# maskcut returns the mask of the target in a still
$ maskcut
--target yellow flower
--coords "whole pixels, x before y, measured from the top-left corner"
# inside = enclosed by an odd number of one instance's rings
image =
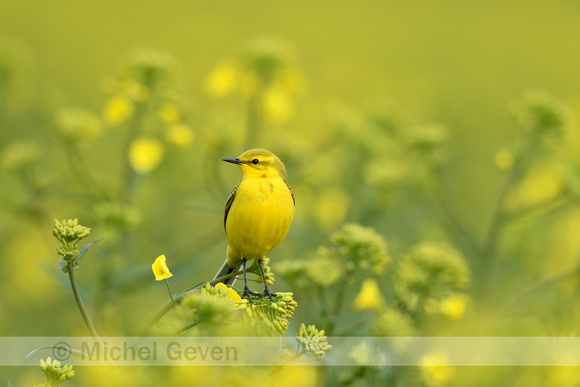
[[[494,158],[494,162],[496,167],[501,170],[504,171],[511,169],[514,163],[515,159],[513,154],[509,151],[504,149],[497,152]]]
[[[215,288],[220,289],[229,289],[228,293],[228,297],[234,301],[234,302],[239,303],[241,300],[241,298],[237,292],[231,288],[229,288],[224,284],[220,282],[220,283],[217,284],[216,283]]]
[[[547,367],[546,386],[569,387],[574,387],[579,385],[580,381],[580,369],[576,366],[558,366],[556,367]]]
[[[38,237],[40,233],[36,234],[29,229],[28,231],[23,231],[16,235],[8,242],[4,245],[4,252],[14,257],[24,253],[29,258],[30,266],[25,270],[18,269],[19,265],[17,260],[7,260],[3,262],[2,268],[3,272],[12,274],[4,279],[7,286],[14,290],[19,296],[24,297],[18,302],[21,306],[33,310],[51,302],[52,297],[59,292],[57,277],[51,274],[43,268],[52,263],[46,249],[42,242]],[[8,310],[4,309],[0,315],[4,321],[8,322],[9,316]],[[37,285],[46,291],[39,292],[34,290]],[[8,304],[3,302],[4,306],[8,309]],[[35,286],[29,286],[33,282]]]
[[[156,281],[159,281],[172,277],[173,274],[170,272],[166,264],[166,259],[165,255],[160,255],[155,261],[153,265],[152,264],[152,269],[155,276]]]
[[[164,105],[163,106],[159,112],[159,116],[162,122],[166,124],[173,124],[177,123],[180,119],[180,113],[177,107],[173,104],[168,103]]]
[[[548,203],[558,197],[564,188],[563,173],[563,167],[554,161],[552,162],[545,162],[529,170],[526,176],[512,189],[508,193],[505,200],[505,211],[515,211],[519,210],[542,203]]]
[[[420,367],[421,371],[428,380],[433,383],[441,384],[449,382],[452,378],[454,373],[452,368],[449,364],[448,356],[444,353],[431,353],[422,357],[420,361]]]
[[[100,133],[101,127],[99,119],[93,114],[84,110],[74,109],[64,109],[58,112],[55,125],[56,133],[66,140],[68,141],[77,142],[88,139],[97,137]]]
[[[129,163],[133,170],[139,173],[144,174],[148,173],[155,169],[161,161],[164,151],[163,145],[156,139],[152,138],[138,138],[131,143],[129,149]]]
[[[192,380],[195,380],[195,384],[201,386],[208,386],[216,383],[216,379],[222,374],[220,368],[221,367],[205,366],[196,366],[198,365],[192,367],[184,366],[169,367],[169,380],[165,379],[163,383],[167,385],[181,386],[190,384]],[[241,380],[236,380],[237,382],[241,382]]]
[[[170,128],[167,134],[167,138],[168,142],[179,148],[184,148],[192,144],[194,138],[194,134],[192,130],[188,126],[181,124],[175,125]]]
[[[320,385],[320,376],[318,373],[317,367],[303,366],[290,366],[286,367],[277,367],[273,373],[277,387],[312,387]],[[255,380],[253,380],[249,383],[255,384]]]
[[[353,309],[358,311],[369,310],[375,311],[379,309],[383,304],[383,299],[380,293],[379,287],[377,283],[374,279],[365,279],[362,284],[360,292],[355,299],[352,304]]]
[[[272,88],[264,94],[261,105],[261,112],[266,123],[274,125],[284,124],[291,116],[293,112],[293,106],[288,94],[277,88]]]
[[[42,159],[42,148],[36,143],[24,141],[16,141],[3,148],[0,154],[0,169],[6,171],[12,171],[25,170],[31,167],[40,160]]]
[[[129,96],[135,101],[140,102],[146,101],[150,96],[150,92],[148,88],[144,85],[134,80],[128,80],[123,83],[122,88],[126,91]]]
[[[116,126],[120,124],[130,117],[133,111],[133,107],[130,101],[126,98],[122,96],[114,96],[108,100],[105,106],[103,116],[104,114],[104,120],[108,125],[112,126]]]
[[[239,70],[237,64],[232,61],[227,61],[215,67],[208,76],[206,83],[206,91],[210,96],[219,98],[224,97],[232,93],[238,81],[239,75]]]
[[[318,257],[313,259],[308,259],[305,268],[307,279],[316,285],[322,287],[327,288],[338,282],[341,278],[344,268],[339,264],[338,264],[336,259],[332,259],[329,255],[331,251],[321,246],[318,250]]]
[[[462,295],[454,295],[444,299],[440,303],[440,308],[439,313],[444,317],[450,320],[458,320],[462,318],[465,312],[467,305],[467,300],[466,296]]]
[[[81,367],[83,380],[82,384],[87,387],[100,387],[106,385],[112,386],[147,385],[162,385],[167,383],[161,381],[159,376],[153,367],[123,367],[101,366]],[[173,367],[176,368],[190,368],[188,367]]]

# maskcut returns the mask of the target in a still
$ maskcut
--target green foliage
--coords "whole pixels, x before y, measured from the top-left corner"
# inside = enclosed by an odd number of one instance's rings
[[[47,379],[45,383],[36,386],[39,387],[54,387],[58,386],[64,382],[71,379],[75,376],[75,372],[72,366],[68,365],[62,366],[60,362],[56,360],[52,361],[49,356],[45,361],[40,359],[40,367],[46,376]]]
[[[267,297],[252,297],[251,301],[244,299],[239,302],[238,308],[244,312],[243,318],[249,318],[249,324],[257,334],[265,335],[284,334],[288,329],[295,310],[298,304],[293,298],[293,293],[289,292],[277,293],[273,295],[273,302]]]
[[[0,165],[3,171],[10,172],[26,172],[31,168],[39,161],[41,154],[41,149],[39,145],[33,142],[16,141],[6,147],[2,153],[0,161]]]
[[[93,113],[81,110],[65,109],[58,113],[54,127],[55,134],[66,143],[78,143],[82,141],[89,140],[97,136],[101,129],[101,123],[97,116]]]
[[[137,82],[153,92],[153,96],[161,89],[168,86],[167,84],[174,75],[175,69],[175,65],[173,59],[166,54],[154,51],[146,50],[140,50],[131,54],[125,66],[125,71],[128,78]]]
[[[374,336],[384,336],[403,337],[407,337],[416,335],[416,330],[414,327],[413,320],[407,315],[398,310],[393,308],[384,311],[377,316],[370,327],[370,333]]]
[[[562,103],[546,92],[537,90],[527,92],[512,106],[512,114],[516,123],[523,133],[517,155],[523,164],[529,164],[536,160],[540,160],[546,156],[558,152],[562,143],[567,138],[567,127],[569,120],[569,115],[568,110]]]
[[[207,335],[215,335],[227,331],[227,327],[233,321],[237,314],[235,309],[233,300],[227,297],[227,293],[212,293],[209,288],[204,288],[201,293],[194,293],[185,297],[181,305],[184,310],[183,313],[186,321],[203,322],[198,325],[199,329],[193,334],[202,336]]]
[[[389,263],[390,259],[387,254],[387,248],[384,239],[371,228],[367,228],[354,224],[347,224],[339,231],[331,236],[331,240],[337,248],[336,253],[344,259],[347,263],[351,263],[355,265],[357,269],[370,270],[377,275],[381,274],[385,266]]]
[[[445,244],[427,242],[423,242],[412,248],[410,252],[400,260],[397,270],[397,297],[406,310],[413,312],[421,310],[427,300],[434,299],[441,299],[457,292],[464,291],[469,283],[470,276],[466,261],[457,250]]]
[[[254,73],[266,84],[271,82],[283,72],[292,61],[292,51],[287,42],[271,38],[263,38],[253,42],[247,46],[241,55],[243,65],[250,71]]]
[[[64,220],[60,222],[55,218],[54,223],[53,234],[61,244],[57,248],[57,253],[62,256],[65,261],[67,261],[67,269],[65,272],[70,270],[75,265],[75,261],[79,258],[80,252],[77,247],[79,241],[87,237],[90,233],[91,229],[83,226],[78,223],[78,219],[75,218],[74,220],[70,219],[68,221]]]
[[[324,330],[320,331],[313,325],[306,327],[303,323],[296,335],[297,342],[303,347],[303,351],[311,354],[318,360],[322,360],[326,352],[333,347],[327,343],[325,334]]]
[[[297,288],[308,288],[313,284],[323,288],[328,288],[338,283],[345,275],[349,277],[355,272],[359,273],[364,272],[380,275],[390,261],[384,239],[373,230],[354,224],[348,224],[331,236],[333,246],[329,248],[324,246],[318,248],[313,258],[283,261],[276,265],[276,270]]]
[[[204,97],[181,76],[180,67],[193,68],[182,56],[142,49],[128,54],[116,74],[101,73],[103,96],[86,81],[81,89],[93,98],[44,88],[44,67],[36,79],[26,50],[0,40],[0,206],[3,217],[0,250],[8,276],[0,289],[9,296],[0,306],[0,328],[10,335],[86,334],[77,316],[57,279],[43,269],[54,266],[54,243],[48,243],[51,219],[78,216],[98,234],[109,237],[83,261],[83,270],[75,271],[88,311],[101,335],[140,335],[145,321],[159,306],[162,311],[148,333],[163,335],[289,335],[297,337],[300,353],[326,360],[333,354],[325,336],[526,335],[574,335],[578,313],[578,221],[580,189],[577,128],[573,119],[574,97],[556,90],[525,92],[511,107],[515,128],[499,121],[485,121],[483,111],[502,117],[497,108],[521,92],[510,90],[509,95],[442,82],[428,87],[451,87],[457,95],[434,102],[428,94],[392,78],[393,88],[387,90],[380,79],[372,78],[373,92],[361,85],[361,94],[394,93],[397,86],[418,96],[406,99],[425,108],[412,114],[391,103],[367,103],[349,86],[347,101],[328,106],[335,94],[319,85],[356,85],[361,80],[337,79],[338,74],[313,66],[308,50],[271,37],[249,42],[238,51],[220,53],[213,68],[201,60],[190,77],[206,77]],[[266,283],[274,287],[273,302],[267,296],[241,300],[239,291],[199,282],[213,277],[224,257],[223,205],[238,176],[220,167],[220,160],[257,145],[271,149],[285,161],[296,197],[296,218],[287,239],[263,261]],[[298,377],[295,370],[239,370],[212,376],[212,383],[272,381],[277,372],[286,372],[305,385],[325,384],[471,385],[475,377],[435,365],[445,354],[427,358],[423,366],[403,371],[393,367],[364,367],[370,350],[359,345],[349,354],[357,366],[347,371],[324,366]],[[91,243],[80,249],[77,244],[91,231],[74,220],[54,221],[62,269],[71,273]],[[564,377],[552,371],[491,369],[479,385],[497,385],[497,380],[518,380],[521,385],[539,375],[542,385],[578,384],[577,374]],[[144,385],[170,380],[177,385],[211,373],[204,369],[187,376],[159,367],[142,374],[122,370],[107,383]],[[153,280],[149,266],[160,250],[172,257],[172,287],[181,290],[171,302]],[[60,379],[73,371],[48,361],[45,368]],[[469,107],[463,103],[486,93],[491,105]],[[308,74],[303,73],[296,52],[306,52]],[[256,261],[247,270],[256,282],[262,281]],[[47,315],[45,323],[38,325],[37,314]],[[514,142],[506,133],[517,128]],[[434,58],[421,56],[430,68]],[[302,321],[314,322],[316,326],[297,325]],[[277,383],[295,379],[278,376]],[[393,350],[405,354],[405,344]],[[479,78],[469,68],[469,79]]]
[[[274,274],[271,269],[269,263],[271,258],[265,257],[262,261],[262,267],[264,276],[267,285],[273,285],[275,281]],[[246,271],[256,274],[255,282],[260,283],[264,283],[261,270],[257,260],[254,260],[251,266]]]
[[[542,91],[531,91],[524,94],[516,106],[514,113],[517,122],[523,129],[531,131],[535,136],[550,137],[557,139],[562,139],[565,134],[565,127],[568,120],[568,115],[564,107],[552,96]]]

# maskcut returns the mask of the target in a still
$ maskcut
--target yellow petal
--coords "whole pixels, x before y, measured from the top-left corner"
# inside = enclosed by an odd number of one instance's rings
[[[116,126],[120,124],[130,117],[133,111],[133,106],[131,102],[126,98],[122,96],[114,96],[107,101],[104,110],[104,120],[108,125],[112,126]]]
[[[152,269],[156,280],[159,281],[169,278],[173,275],[169,270],[166,264],[166,259],[165,255],[160,255],[155,261],[153,265],[152,264]]]
[[[132,169],[139,173],[144,174],[148,173],[155,169],[162,159],[164,151],[163,145],[156,139],[152,138],[138,138],[131,143],[128,156],[130,166],[131,164]]]
[[[494,157],[494,162],[497,168],[503,171],[507,171],[507,170],[511,169],[515,161],[515,156],[509,151],[504,149],[497,152],[495,156]]]
[[[241,302],[241,298],[237,292],[231,288],[230,289],[228,293],[228,297],[233,300],[233,301],[237,303]]]
[[[440,306],[440,314],[444,317],[451,320],[458,320],[462,318],[465,312],[467,305],[467,297],[463,295],[453,295],[441,301]]]
[[[216,284],[215,287],[217,289],[226,289],[227,287],[226,285],[220,282]]]
[[[162,122],[169,125],[172,124],[176,124],[180,120],[181,116],[177,106],[172,104],[168,103],[163,105],[159,112],[159,116]]]
[[[268,124],[277,125],[285,123],[293,114],[293,106],[288,94],[278,89],[273,88],[265,93],[260,107],[263,118]]]
[[[229,289],[228,293],[228,297],[237,303],[241,302],[241,298],[236,291],[231,288],[229,288],[224,284],[220,282],[221,283],[217,283],[215,286],[216,289]]]
[[[187,126],[182,124],[178,124],[171,127],[167,134],[167,138],[168,142],[179,148],[184,148],[192,144],[194,138],[194,134],[192,130]]]
[[[368,279],[364,280],[362,284],[360,293],[357,296],[353,302],[352,306],[355,310],[359,311],[368,310],[378,310],[383,303],[383,299],[380,293],[379,287],[377,283],[374,279]]]
[[[209,95],[213,97],[224,97],[232,93],[238,81],[239,75],[239,69],[236,63],[228,61],[217,66],[209,75],[206,81],[206,90]]]
[[[447,354],[443,353],[431,353],[423,356],[420,361],[420,369],[427,378],[436,383],[444,384],[450,381],[454,375],[454,369],[449,364],[449,360]]]

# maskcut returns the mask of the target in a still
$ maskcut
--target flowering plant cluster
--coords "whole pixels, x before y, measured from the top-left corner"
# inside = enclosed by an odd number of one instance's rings
[[[452,152],[466,137],[456,123],[422,122],[392,103],[301,105],[309,86],[293,47],[275,38],[256,40],[208,66],[202,95],[192,102],[187,95],[179,63],[168,54],[149,50],[135,50],[101,83],[102,103],[91,107],[75,105],[76,97],[60,98],[62,91],[43,94],[27,65],[6,54],[0,39],[0,175],[4,257],[24,256],[26,260],[4,259],[7,276],[1,291],[14,291],[0,306],[0,328],[10,330],[15,324],[10,317],[29,310],[46,315],[47,326],[59,326],[72,334],[98,336],[289,336],[296,348],[279,348],[280,367],[214,370],[205,368],[75,369],[49,359],[40,364],[50,386],[74,378],[84,385],[145,385],[178,384],[195,379],[202,384],[240,385],[245,383],[319,385],[361,385],[370,380],[379,385],[469,385],[470,379],[454,366],[447,352],[424,353],[417,368],[403,370],[387,366],[367,366],[378,355],[363,342],[349,348],[350,368],[283,366],[294,361],[331,365],[337,349],[333,336],[402,337],[441,335],[575,335],[576,303],[578,206],[580,195],[580,176],[572,109],[545,91],[525,92],[509,106],[514,128],[512,139],[486,154],[488,164],[472,166],[469,152]],[[283,245],[262,261],[266,284],[273,288],[272,298],[244,294],[238,287],[211,279],[224,257],[223,206],[229,190],[230,172],[221,169],[219,159],[257,145],[272,149],[284,159],[296,197],[296,219]],[[518,384],[573,385],[579,382],[578,374],[563,367],[558,370],[520,370]],[[80,313],[66,315],[60,281],[46,267],[65,272]],[[247,268],[248,281],[263,282],[257,260]],[[328,112],[324,123],[309,124],[307,113],[314,110]],[[390,350],[403,356],[410,348],[404,339]],[[96,234],[108,237],[94,249],[91,237]],[[57,240],[58,266],[54,261],[54,243],[49,230]]]

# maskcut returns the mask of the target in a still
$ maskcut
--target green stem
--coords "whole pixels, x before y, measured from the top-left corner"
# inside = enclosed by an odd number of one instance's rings
[[[228,187],[225,183],[221,171],[221,166],[218,162],[217,164],[214,159],[218,159],[224,155],[219,156],[217,151],[211,153],[211,162],[207,163],[202,169],[202,172],[205,176],[204,181],[208,182],[208,184],[205,184],[205,190],[213,200],[223,205],[223,193],[228,191],[232,187]]]
[[[198,325],[201,321],[202,320],[195,320],[185,325],[179,329],[177,333],[180,333],[192,328]]]
[[[317,286],[318,292],[318,297],[320,304],[320,311],[322,316],[328,321],[331,319],[326,300],[324,289],[322,286]]]
[[[335,336],[350,336],[352,335],[360,329],[366,326],[367,321],[361,321],[359,322],[347,329],[342,332],[340,332]]]
[[[441,192],[435,191],[434,196],[437,203],[447,219],[449,223],[449,227],[456,231],[461,235],[470,248],[475,254],[480,255],[481,253],[481,247],[478,242],[475,236],[467,230],[467,229],[456,216],[451,209],[447,204],[440,193]]]
[[[83,184],[88,191],[93,193],[94,197],[104,200],[109,200],[109,195],[96,181],[91,173],[91,169],[87,167],[84,159],[79,149],[77,144],[66,144],[63,144],[65,148],[65,152],[69,166],[74,177],[82,184]]]
[[[145,328],[145,332],[148,332],[153,325],[157,322],[167,313],[173,308],[175,304],[187,295],[193,292],[198,290],[206,284],[202,284],[186,292],[177,294],[175,297],[165,303],[161,308],[156,311],[150,319]],[[227,279],[234,277],[243,273],[242,271],[237,271],[224,276],[220,277],[208,282],[210,285],[214,285]]]
[[[495,211],[484,241],[481,257],[481,274],[478,288],[477,295],[480,300],[486,297],[490,287],[490,283],[494,266],[497,258],[497,253],[501,232],[510,215],[504,211],[505,199],[509,191],[517,182],[523,174],[520,163],[516,159],[516,162],[510,171],[503,185],[497,202]]]
[[[289,364],[295,360],[302,356],[307,352],[305,351],[307,350],[303,349],[302,350],[298,352],[291,358],[284,363],[284,365]]]
[[[166,285],[170,296],[170,300],[173,301],[173,297],[172,292],[171,290],[168,282],[167,279],[164,279]]]
[[[98,335],[91,321],[85,308],[79,293],[76,283],[73,270],[69,270],[69,278],[74,296],[80,311],[86,325],[90,332],[93,337],[98,338]]]
[[[119,201],[124,204],[132,204],[133,198],[133,194],[137,177],[129,162],[128,157],[132,142],[137,136],[142,129],[146,107],[143,103],[138,103],[136,107],[134,115],[129,125],[128,132],[124,142],[121,162],[123,171],[121,175],[122,179],[120,186]]]
[[[511,222],[533,217],[537,218],[541,216],[552,215],[564,208],[565,205],[570,203],[570,198],[566,193],[561,193],[554,197],[525,207],[524,208],[512,211],[508,216],[508,220]]]
[[[557,276],[547,279],[529,288],[513,298],[504,305],[504,307],[499,310],[491,320],[487,326],[494,326],[506,312],[512,311],[523,303],[525,299],[546,290],[546,289],[572,277],[580,275],[580,265],[573,269]]]
[[[345,299],[345,295],[347,288],[351,281],[353,275],[353,271],[349,271],[342,282],[338,292],[334,307],[331,313],[331,318],[328,327],[326,331],[330,337],[333,333],[336,326],[336,323],[341,312],[342,306]]]
[[[229,279],[238,275],[243,274],[243,271],[239,270],[239,271],[228,274],[221,277],[216,278],[208,283],[211,285],[214,285],[225,280]]]

